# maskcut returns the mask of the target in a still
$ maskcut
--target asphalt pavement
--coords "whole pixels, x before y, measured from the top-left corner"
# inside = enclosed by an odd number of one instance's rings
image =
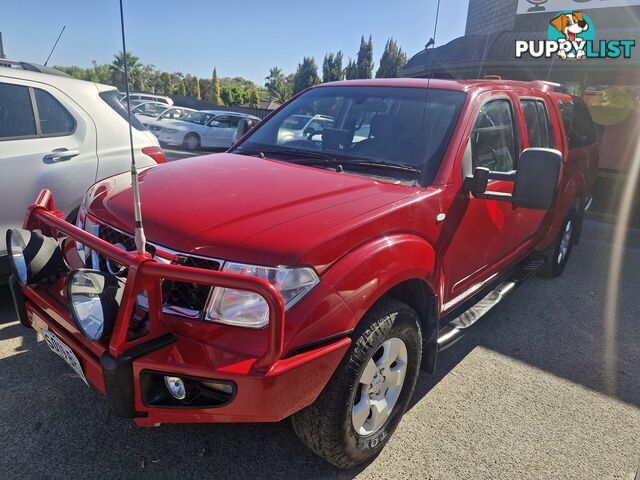
[[[604,315],[612,227],[587,221],[583,241],[577,246],[564,275],[554,280],[533,277],[485,317],[468,334],[439,357],[436,375],[421,374],[409,412],[382,454],[372,463],[351,471],[339,471],[312,454],[296,438],[288,420],[275,424],[167,425],[149,429],[133,427],[129,421],[110,416],[104,398],[86,386],[34,333],[17,324],[7,289],[0,289],[0,471],[3,478],[24,477],[65,478],[69,477],[226,478],[315,478],[516,479],[612,479],[633,480],[638,471],[640,446],[640,232],[632,231],[626,249],[615,324],[608,329]],[[616,332],[607,340],[606,332]]]

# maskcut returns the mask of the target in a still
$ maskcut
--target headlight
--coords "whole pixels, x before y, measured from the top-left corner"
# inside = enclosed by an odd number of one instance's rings
[[[67,269],[58,241],[53,238],[45,236],[38,231],[32,231],[20,229],[8,229],[6,237],[8,256],[12,272],[21,286],[38,283],[53,275],[57,274]]]
[[[125,281],[112,275],[93,270],[80,269],[71,273],[68,282],[68,297],[72,316],[76,324],[85,337],[93,341],[109,338],[111,334],[116,319],[124,289]]]
[[[231,325],[252,328],[264,328],[268,323],[269,312],[267,303],[260,295],[247,291],[222,288],[214,288],[206,312],[205,319],[209,321]],[[235,263],[226,263],[222,270],[227,272],[258,277],[267,281],[276,287],[280,293],[287,309],[291,307],[309,292],[320,280],[313,269],[304,267],[299,268],[271,267],[258,266]]]
[[[176,129],[167,128],[163,128],[160,130],[164,133],[173,134],[173,133],[177,133],[179,131]]]

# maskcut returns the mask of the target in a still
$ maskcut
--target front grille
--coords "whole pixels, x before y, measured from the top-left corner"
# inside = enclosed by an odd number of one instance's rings
[[[212,287],[202,285],[164,280],[162,284],[163,304],[165,311],[193,318],[198,318],[205,307]],[[104,224],[96,224],[93,233],[102,239],[127,251],[135,251],[136,249],[134,237]],[[181,254],[177,254],[171,263],[212,270],[219,270],[222,262],[212,259],[207,259]],[[114,273],[127,274],[120,265],[98,254],[94,251],[92,257],[93,268]],[[147,242],[146,251],[155,257],[158,247]]]
[[[168,281],[163,282],[163,297],[167,305],[200,312],[204,309],[208,298],[211,287],[203,285],[180,282]],[[175,263],[191,267],[214,270],[220,270],[220,261],[199,258],[195,257],[180,255]]]

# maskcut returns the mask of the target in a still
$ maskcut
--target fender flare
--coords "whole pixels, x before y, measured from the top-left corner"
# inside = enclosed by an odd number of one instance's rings
[[[358,323],[371,306],[393,287],[407,280],[419,279],[425,281],[431,291],[435,296],[438,275],[439,263],[433,246],[424,239],[412,233],[399,233],[377,238],[358,247],[340,259],[323,274],[323,281],[333,287],[351,309]]]

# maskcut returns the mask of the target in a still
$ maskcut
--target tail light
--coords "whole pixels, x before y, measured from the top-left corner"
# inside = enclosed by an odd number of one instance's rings
[[[157,164],[167,163],[167,160],[163,151],[160,147],[156,146],[150,146],[142,149],[142,153],[154,159]]]

